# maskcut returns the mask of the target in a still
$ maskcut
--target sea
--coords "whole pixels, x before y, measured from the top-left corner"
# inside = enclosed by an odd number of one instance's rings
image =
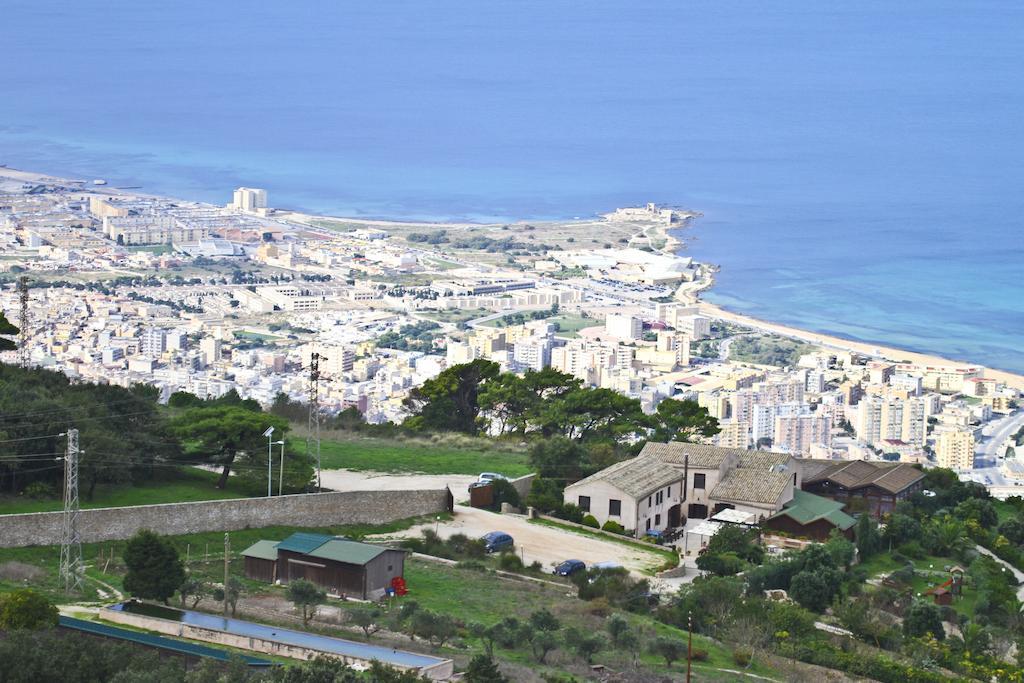
[[[682,0],[592,1],[349,0],[278,2],[179,0],[172,2],[0,0],[0,164],[224,204],[239,184],[267,188],[271,205],[336,215],[435,220],[569,219],[653,201],[704,213],[683,235],[686,254],[722,266],[708,299],[733,310],[814,330],[1024,372],[1024,2],[992,0],[863,0],[855,3]]]

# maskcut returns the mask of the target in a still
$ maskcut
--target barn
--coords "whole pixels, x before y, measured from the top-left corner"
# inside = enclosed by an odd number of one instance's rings
[[[242,553],[246,560],[246,575],[252,579],[285,583],[298,579],[306,579],[318,585],[331,594],[369,600],[381,597],[394,580],[403,578],[405,556],[407,551],[359,542],[339,537],[310,533],[296,533],[280,542],[260,541]],[[272,568],[269,558],[273,555]]]
[[[278,541],[260,540],[242,552],[245,574],[247,578],[272,583],[277,580],[277,551]]]

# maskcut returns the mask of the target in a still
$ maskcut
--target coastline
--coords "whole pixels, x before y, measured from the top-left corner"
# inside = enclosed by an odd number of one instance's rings
[[[1024,392],[1024,375],[967,362],[875,343],[857,341],[760,319],[729,310],[701,299],[701,293],[714,286],[714,274],[720,266],[706,263],[700,263],[702,279],[681,285],[675,297],[682,302],[697,306],[703,315],[743,325],[764,332],[800,340],[820,346],[898,362],[905,361],[923,365],[964,368],[969,367],[983,368],[983,377],[995,379]],[[357,218],[310,214],[286,209],[277,209],[280,220],[299,218],[350,223],[371,226],[404,226],[430,228],[457,228],[484,227],[491,224],[460,222],[435,222]],[[0,170],[0,178],[28,183],[43,183],[80,186],[80,191],[156,197],[160,195],[104,186],[92,186],[90,180],[71,179],[2,166]],[[692,227],[692,222],[702,215],[697,211],[687,211],[684,223],[676,226],[657,224],[639,229],[638,233],[664,240],[659,251],[676,257],[681,249],[685,250],[686,243],[677,233]],[[525,224],[529,221],[518,221],[512,224]]]

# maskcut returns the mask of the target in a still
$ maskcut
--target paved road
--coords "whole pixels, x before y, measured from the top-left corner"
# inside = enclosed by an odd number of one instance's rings
[[[976,457],[989,459],[996,457],[1000,445],[1024,425],[1024,411],[1020,411],[992,424],[993,430],[989,438],[977,445],[976,452]]]
[[[659,566],[663,562],[660,556],[611,541],[595,538],[572,532],[528,522],[523,516],[504,515],[464,506],[456,506],[454,520],[435,525],[427,524],[395,534],[389,537],[412,537],[420,535],[424,529],[436,527],[440,536],[447,538],[454,534],[461,533],[471,537],[478,537],[490,531],[504,531],[514,538],[517,550],[528,564],[538,560],[547,569],[567,559],[579,559],[589,565],[604,561],[615,561],[636,574],[642,574],[643,570]]]

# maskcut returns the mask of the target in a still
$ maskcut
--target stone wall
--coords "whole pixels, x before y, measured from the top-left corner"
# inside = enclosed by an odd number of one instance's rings
[[[510,482],[517,491],[525,508],[525,497],[529,494],[533,480],[537,477],[536,473],[531,473],[515,479]]]
[[[355,491],[292,495],[270,497],[84,510],[80,512],[78,527],[83,543],[127,539],[140,529],[147,528],[166,535],[259,528],[275,525],[317,527],[348,524],[383,524],[401,519],[447,511],[449,495],[447,488],[433,490]],[[60,544],[62,512],[0,515],[0,547],[16,547]]]

